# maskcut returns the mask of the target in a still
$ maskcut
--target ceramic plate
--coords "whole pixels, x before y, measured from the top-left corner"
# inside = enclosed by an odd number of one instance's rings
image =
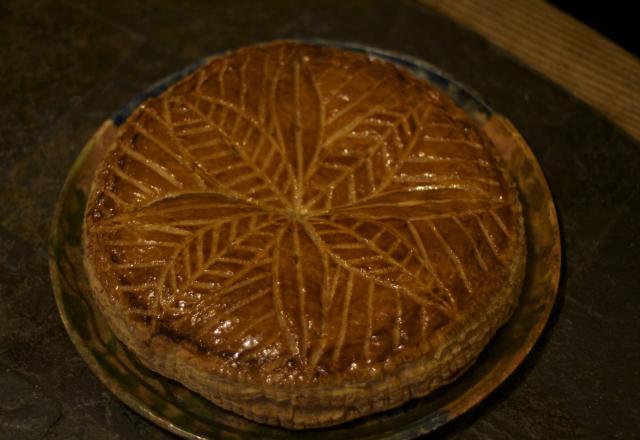
[[[519,305],[510,321],[501,329],[482,353],[475,365],[455,382],[424,398],[412,400],[399,408],[330,428],[304,431],[309,438],[336,439],[359,438],[413,438],[433,430],[473,407],[504,381],[519,365],[535,343],[548,319],[555,300],[561,265],[559,227],[551,195],[538,162],[522,138],[506,119],[494,113],[482,100],[433,66],[412,57],[354,44],[313,41],[359,52],[395,63],[426,79],[449,95],[490,133],[518,185],[524,210],[528,247],[526,276]],[[92,300],[86,274],[82,263],[83,253],[81,243],[83,216],[93,174],[103,154],[113,140],[117,128],[140,102],[159,93],[207,60],[203,60],[154,85],[104,123],[84,148],[70,171],[58,201],[52,224],[49,253],[51,278],[60,315],[74,344],[91,369],[111,392],[136,411],[153,422],[183,437],[192,439],[221,438],[294,438],[299,432],[258,424],[221,409],[177,383],[156,374],[145,367],[117,340]]]

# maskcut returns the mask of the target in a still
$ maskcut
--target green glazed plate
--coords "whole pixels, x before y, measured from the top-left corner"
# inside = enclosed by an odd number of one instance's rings
[[[324,44],[360,52],[395,63],[426,79],[447,93],[478,122],[493,139],[518,185],[524,210],[528,249],[526,275],[519,305],[510,321],[498,332],[472,368],[456,381],[426,397],[413,400],[396,409],[330,428],[305,431],[305,437],[326,439],[369,438],[413,438],[433,430],[473,407],[504,381],[524,359],[541,333],[553,306],[560,276],[561,256],[559,228],[552,198],[541,169],[533,154],[516,130],[506,119],[494,113],[482,100],[429,64],[407,56],[353,44],[314,41],[315,44]],[[79,353],[106,387],[131,408],[158,425],[183,437],[193,439],[222,438],[294,438],[301,432],[258,424],[221,409],[179,384],[147,369],[113,334],[93,301],[83,264],[82,227],[85,205],[94,172],[103,154],[115,137],[117,128],[140,102],[161,92],[201,64],[204,60],[161,81],[135,99],[101,126],[83,149],[69,173],[58,201],[52,224],[49,249],[50,271],[54,293],[62,320]]]

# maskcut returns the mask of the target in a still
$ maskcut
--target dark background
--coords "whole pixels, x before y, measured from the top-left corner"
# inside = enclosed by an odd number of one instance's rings
[[[640,144],[581,101],[450,20],[411,1],[299,1],[275,0],[266,5],[249,1],[152,2],[130,1],[31,0],[0,2],[0,246],[0,439],[167,439],[172,437],[131,411],[109,393],[91,373],[70,342],[57,313],[48,276],[47,240],[52,209],[65,177],[78,152],[102,121],[155,81],[209,54],[261,40],[286,37],[319,37],[355,41],[412,54],[435,64],[484,97],[493,108],[515,122],[541,163],[558,207],[563,239],[563,272],[557,303],[540,341],[514,375],[475,409],[436,432],[432,438],[459,439],[632,439],[640,433],[640,182]]]

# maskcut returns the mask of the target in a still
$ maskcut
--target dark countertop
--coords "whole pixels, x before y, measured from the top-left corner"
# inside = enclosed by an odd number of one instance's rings
[[[562,227],[564,257],[560,293],[550,321],[535,349],[511,378],[479,406],[435,433],[432,437],[449,439],[606,438],[626,439],[640,436],[640,206],[640,144],[577,99],[453,22],[410,1],[271,1],[263,5],[249,1],[221,2],[132,2],[42,0],[0,2],[0,150],[0,410],[0,439],[173,438],[143,419],[111,395],[91,373],[73,347],[58,316],[48,276],[47,239],[53,207],[68,170],[80,149],[103,120],[156,80],[208,54],[260,40],[307,36],[356,41],[412,54],[437,65],[483,96],[496,110],[510,118],[525,136],[541,163],[555,198]]]

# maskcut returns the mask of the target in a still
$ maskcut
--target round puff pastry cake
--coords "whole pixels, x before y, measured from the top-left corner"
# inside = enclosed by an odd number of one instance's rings
[[[441,91],[393,65],[359,54],[321,46],[278,42],[242,49],[213,59],[160,95],[141,104],[121,126],[96,175],[86,210],[84,229],[85,262],[96,301],[115,334],[147,367],[192,389],[219,406],[256,421],[295,429],[328,426],[400,405],[411,398],[423,396],[461,375],[514,310],[522,283],[526,253],[523,220],[516,188],[487,135]]]

